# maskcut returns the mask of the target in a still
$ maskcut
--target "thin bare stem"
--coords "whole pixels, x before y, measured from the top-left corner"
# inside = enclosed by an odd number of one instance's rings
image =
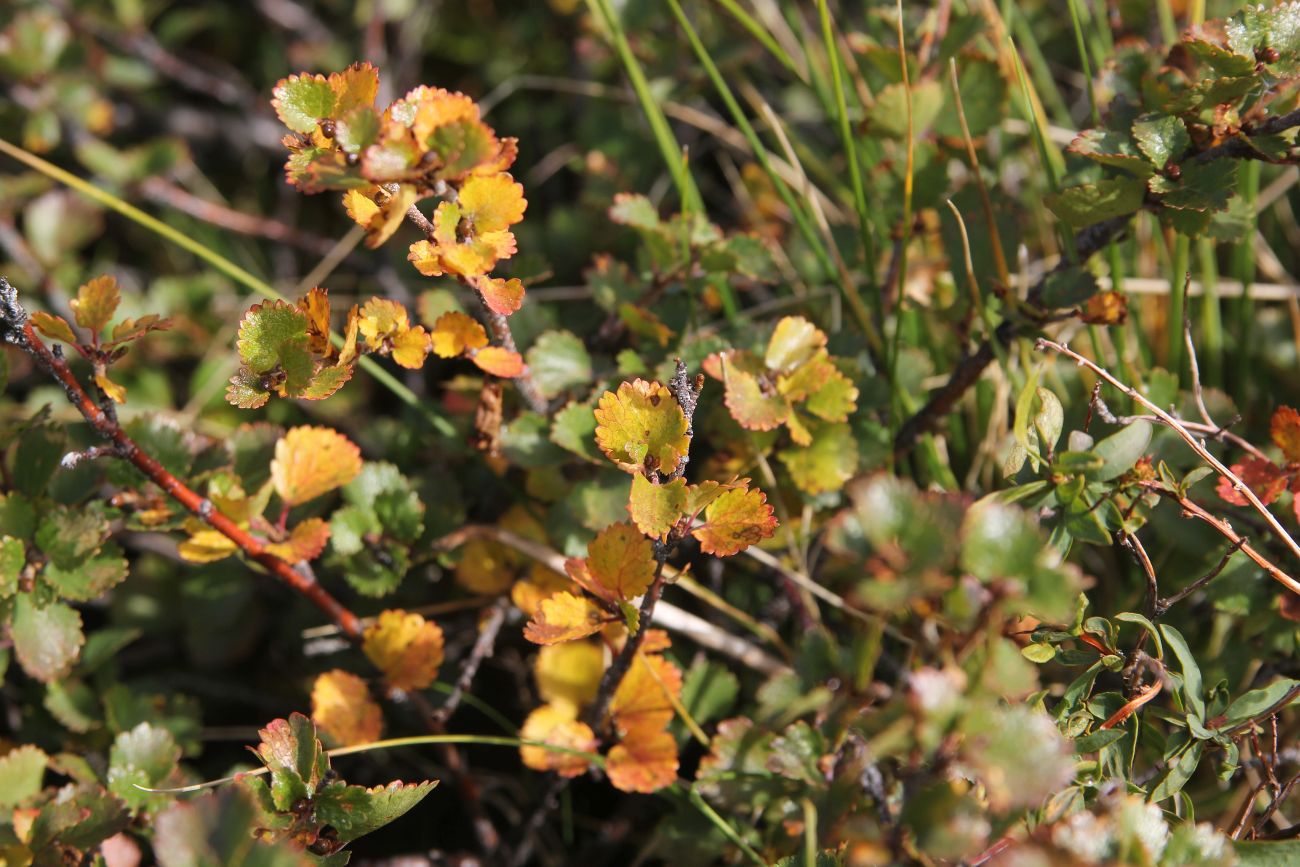
[[[1152,413],[1160,422],[1174,430],[1202,460],[1230,483],[1264,519],[1276,536],[1300,561],[1300,546],[1259,498],[1233,471],[1207,450],[1200,440],[1181,422],[1156,405],[1135,389],[1122,382],[1101,366],[1063,345],[1041,337],[1035,345],[1040,350],[1052,350],[1073,360],[1080,366],[1085,367]],[[1276,578],[1295,592],[1300,592],[1300,584],[1272,566],[1272,572]],[[1243,545],[1242,551],[1249,551],[1249,545]],[[1235,542],[1237,537],[1235,532],[1231,540]]]
[[[504,623],[508,604],[504,596],[492,606],[479,629],[479,634],[469,655],[463,663],[458,677],[444,705],[433,712],[433,718],[440,725],[445,725],[446,721],[455,713],[464,695],[469,689],[483,661],[493,654],[496,640]]]

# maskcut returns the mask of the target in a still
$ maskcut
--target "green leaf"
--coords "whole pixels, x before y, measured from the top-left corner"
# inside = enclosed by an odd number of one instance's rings
[[[1238,867],[1291,867],[1300,862],[1300,840],[1287,840],[1283,841],[1230,841],[1237,858]]]
[[[0,599],[6,599],[18,591],[18,579],[26,563],[26,556],[24,546],[21,540],[9,536],[0,537]]]
[[[64,430],[51,425],[39,424],[26,429],[19,437],[12,470],[14,488],[25,495],[34,496],[44,494],[66,450],[66,436]]]
[[[1044,664],[1053,660],[1057,654],[1057,649],[1055,645],[1044,642],[1035,642],[1027,645],[1021,649],[1021,655],[1030,661],[1039,664]]]
[[[1115,620],[1140,624],[1152,638],[1157,659],[1163,659],[1163,645],[1159,631],[1153,623],[1142,614],[1134,612],[1123,612],[1115,615]]]
[[[1289,678],[1280,678],[1268,686],[1248,691],[1233,701],[1224,712],[1224,719],[1218,728],[1231,728],[1263,714],[1277,707],[1290,692],[1300,685],[1300,681]]]
[[[258,805],[253,782],[224,787],[212,796],[176,802],[154,818],[152,848],[160,867],[302,867],[309,864],[325,865],[337,862],[309,857],[287,840],[276,840],[270,835],[257,842],[252,839],[248,830],[258,827],[278,827],[274,807]],[[267,791],[261,778],[252,778],[262,785],[261,792]]]
[[[372,106],[359,106],[343,114],[335,123],[335,141],[346,153],[359,154],[376,141],[380,131],[380,118],[378,113]]]
[[[101,548],[111,527],[99,509],[59,507],[47,513],[37,529],[35,539],[38,546],[46,554],[53,565],[63,568],[76,568]]]
[[[1134,178],[1115,178],[1067,188],[1046,197],[1045,203],[1059,219],[1073,227],[1080,228],[1105,220],[1133,213],[1141,208],[1146,192],[1146,186],[1141,180]]]
[[[778,452],[778,456],[801,491],[812,495],[841,489],[856,471],[858,464],[858,447],[849,424],[818,422],[809,426],[813,442],[807,447],[789,447]]]
[[[1056,309],[1076,306],[1096,294],[1099,289],[1095,276],[1079,267],[1071,267],[1061,270],[1055,270],[1048,275],[1044,283],[1041,299],[1043,306],[1049,309]]]
[[[1168,163],[1177,161],[1190,146],[1190,137],[1182,120],[1172,115],[1144,115],[1135,121],[1132,128],[1133,136],[1142,152],[1157,169],[1163,169]]]
[[[1106,746],[1123,738],[1128,733],[1121,727],[1112,728],[1094,731],[1073,740],[1074,749],[1077,754],[1085,754],[1097,752]]]
[[[329,761],[317,736],[311,719],[299,713],[294,713],[287,719],[275,719],[259,732],[262,742],[256,751],[271,774],[271,791],[276,808],[282,811],[289,810],[298,799],[313,796],[329,766]]]
[[[1093,453],[1102,457],[1103,463],[1095,478],[1101,481],[1108,481],[1116,478],[1131,469],[1145,453],[1150,443],[1152,432],[1151,425],[1143,419],[1133,422],[1111,435],[1097,442],[1093,448]]]
[[[1198,211],[1216,211],[1224,209],[1235,190],[1237,175],[1237,164],[1228,158],[1203,163],[1192,163],[1182,168],[1180,177],[1176,181],[1166,176],[1158,175],[1152,177],[1148,183],[1151,192],[1159,197],[1163,204],[1171,208]]]
[[[739,694],[739,679],[724,666],[716,662],[701,658],[694,662],[684,677],[680,697],[682,704],[697,723],[704,724],[723,717],[729,712]]]
[[[963,569],[986,583],[999,578],[1012,578],[1025,584],[1037,564],[1044,547],[1044,540],[1038,528],[1020,508],[991,501],[984,501],[967,510],[962,527],[961,565]]]
[[[1161,624],[1159,628],[1165,640],[1178,660],[1181,667],[1182,677],[1182,694],[1189,712],[1194,713],[1201,721],[1205,720],[1205,708],[1201,673],[1198,664],[1183,635],[1174,627],[1168,624]]]
[[[1101,164],[1119,168],[1142,177],[1150,176],[1152,170],[1133,141],[1126,132],[1108,129],[1089,129],[1077,136],[1067,149],[1072,152]]]
[[[567,331],[548,331],[539,336],[527,353],[526,360],[535,384],[544,397],[551,399],[571,389],[590,385],[593,373],[591,358],[580,338]]]
[[[110,752],[109,768],[106,779],[109,789],[135,812],[160,809],[171,801],[171,796],[142,792],[138,786],[156,787],[174,772],[181,756],[181,750],[168,730],[142,722],[133,729],[117,736]]]
[[[568,451],[595,463],[601,463],[602,458],[595,444],[596,420],[591,406],[585,403],[571,402],[554,414],[550,436],[551,441]]]
[[[424,528],[425,507],[410,481],[395,465],[385,462],[366,462],[358,476],[342,488],[343,499],[352,506],[368,512],[377,523],[374,532],[382,531],[388,537],[409,543],[418,539]],[[346,520],[353,527],[361,526],[357,518],[351,517]]]
[[[661,224],[657,209],[646,196],[639,194],[617,194],[608,212],[610,219],[619,224],[642,230],[660,230]]]
[[[6,494],[0,492],[0,535],[5,535],[24,540],[31,540],[36,530],[36,510],[28,498],[18,492],[10,492]]]
[[[1181,791],[1198,767],[1203,754],[1205,742],[1198,740],[1192,742],[1169,767],[1167,771],[1148,798],[1151,803],[1159,803]]]
[[[367,789],[359,786],[330,785],[319,792],[314,801],[317,820],[336,829],[342,842],[349,842],[385,826],[403,815],[420,802],[437,785],[436,781],[407,784],[395,781],[386,785]]]
[[[108,543],[96,554],[82,561],[78,565],[67,568],[51,563],[42,574],[43,580],[50,585],[63,597],[70,600],[85,602],[94,600],[126,578],[128,573],[128,563],[114,543]]]
[[[336,102],[335,92],[323,75],[294,75],[280,81],[273,90],[273,106],[282,122],[294,132],[311,133],[316,129],[318,119],[331,118]]]
[[[53,681],[67,673],[75,662],[85,641],[80,614],[70,607],[61,603],[52,603],[38,608],[31,593],[21,593],[16,599],[11,630],[16,655],[24,670],[35,679],[45,682]]]
[[[286,357],[296,358],[306,351],[308,317],[294,306],[282,301],[271,301],[255,305],[247,311],[239,326],[237,348],[242,363],[253,373],[262,374],[285,362]]]
[[[40,792],[48,757],[41,749],[26,743],[12,750],[0,757],[0,808],[9,809],[18,806]]]
[[[130,815],[122,802],[99,786],[70,784],[59,791],[54,799],[43,806],[33,822],[30,833],[30,846],[36,851],[55,843],[75,849],[90,849],[127,827]],[[49,863],[61,863],[54,859]]]

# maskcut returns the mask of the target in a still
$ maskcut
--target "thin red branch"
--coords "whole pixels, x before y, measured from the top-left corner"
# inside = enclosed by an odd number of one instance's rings
[[[51,349],[34,330],[17,299],[17,293],[4,278],[0,278],[0,311],[3,315],[4,339],[30,354],[39,366],[60,383],[71,403],[101,437],[113,445],[117,456],[128,461],[188,511],[236,544],[248,558],[258,563],[325,613],[350,640],[359,641],[363,631],[358,617],[330,594],[315,579],[266,549],[265,543],[242,528],[214,507],[213,503],[190,488],[166,469],[126,434],[114,416],[104,410],[87,392],[72,372],[60,349]]]

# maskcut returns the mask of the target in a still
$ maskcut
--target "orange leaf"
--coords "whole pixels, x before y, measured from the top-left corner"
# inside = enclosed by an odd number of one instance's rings
[[[671,640],[668,633],[664,630],[658,629],[647,629],[640,650],[641,654],[650,654],[659,653],[668,650],[671,646]]]
[[[524,295],[524,287],[522,281],[516,278],[512,278],[508,280],[499,278],[479,278],[474,285],[489,308],[495,312],[504,315],[508,315],[520,309]]]
[[[367,657],[383,672],[390,686],[406,691],[426,688],[435,680],[444,658],[444,637],[441,627],[418,614],[397,610],[389,610],[380,614],[364,634],[362,648]]]
[[[690,439],[687,435],[687,423],[681,408],[667,387],[659,383],[637,379],[621,384],[616,392],[606,392],[600,399],[594,414],[597,422],[596,441],[603,453],[627,472],[640,472],[648,468],[666,473],[674,470],[689,447]]]
[[[365,682],[357,676],[336,668],[317,677],[312,692],[312,718],[324,738],[339,746],[367,743],[378,740],[382,731],[383,720],[381,710],[370,696]]]
[[[472,354],[471,359],[479,368],[490,374],[503,378],[511,378],[519,376],[524,371],[524,363],[522,357],[517,353],[501,347],[489,346],[478,350]]]
[[[314,287],[297,302],[298,309],[307,316],[308,323],[307,330],[309,350],[314,354],[323,358],[329,356],[331,351],[330,336],[330,303],[328,297],[328,290],[322,287]]]
[[[567,592],[561,592],[542,601],[534,618],[525,626],[524,637],[535,644],[551,645],[586,637],[600,630],[609,619],[590,599]]]
[[[1157,680],[1135,696],[1113,714],[1098,727],[1099,730],[1105,730],[1121,723],[1134,713],[1140,707],[1154,699],[1161,690],[1161,682]]]
[[[434,324],[431,336],[433,352],[442,358],[449,358],[459,356],[467,350],[479,349],[487,346],[488,338],[483,326],[466,314],[456,311],[450,311],[441,315]]]
[[[30,314],[30,319],[34,327],[48,338],[55,339],[74,346],[79,343],[68,322],[60,316],[49,314],[41,311],[37,311]]]
[[[102,275],[91,280],[79,287],[78,296],[70,302],[77,324],[96,335],[105,328],[115,313],[121,298],[119,286],[115,278],[110,275]]]
[[[627,523],[617,523],[604,528],[588,545],[588,556],[584,559],[571,559],[566,562],[566,570],[574,581],[598,597],[611,601],[627,601],[643,594],[653,581],[656,566],[651,541]]]
[[[291,563],[314,560],[324,549],[330,536],[330,526],[324,519],[313,517],[300,522],[293,529],[288,540],[267,545],[266,550]]]
[[[1275,412],[1271,421],[1271,433],[1273,441],[1283,453],[1287,463],[1300,462],[1300,413],[1288,406],[1280,406]]]
[[[705,522],[693,530],[692,535],[699,540],[703,551],[718,556],[730,556],[774,534],[777,522],[771,505],[767,503],[765,494],[757,489],[736,488],[724,492],[705,508]]]
[[[644,732],[634,739],[627,740],[612,748],[607,756],[605,769],[611,783],[617,789],[627,792],[651,793],[675,783],[679,763],[676,742],[668,731]]]
[[[670,697],[676,698],[680,696],[682,685],[682,672],[671,662],[662,655],[638,653],[610,703],[610,713],[619,732],[664,728],[672,718],[674,710]]]
[[[653,484],[646,476],[639,474],[634,476],[628,506],[629,514],[639,530],[646,535],[657,538],[662,538],[681,517],[687,506],[688,494],[685,479],[678,478],[666,484]]]
[[[320,427],[298,427],[290,430],[276,444],[275,458],[271,465],[271,477],[276,491],[285,503],[292,506],[307,502],[349,482],[360,473],[362,463],[359,448],[336,430]]]
[[[727,367],[725,371],[725,389],[724,402],[732,417],[743,427],[749,430],[765,431],[774,429],[782,424],[790,414],[790,404],[785,396],[774,390],[766,391],[757,377],[747,372]]]
[[[540,707],[531,712],[520,730],[520,737],[525,740],[539,741],[558,747],[586,752],[595,752],[597,744],[594,734],[589,726],[577,720],[570,709],[547,704]],[[536,746],[524,746],[520,748],[522,762],[531,769],[541,771],[554,771],[564,777],[575,777],[585,772],[591,763],[584,757],[550,750]]]

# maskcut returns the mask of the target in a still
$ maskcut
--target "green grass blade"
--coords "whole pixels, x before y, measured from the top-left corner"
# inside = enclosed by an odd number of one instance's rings
[[[121,214],[137,224],[196,256],[243,286],[267,298],[278,300],[288,300],[271,285],[222,255],[111,193],[7,141],[0,139],[0,152],[104,206]],[[377,381],[427,420],[439,434],[449,438],[457,437],[457,431],[450,421],[435,410],[371,357],[362,357],[358,363]],[[335,332],[330,336],[335,345],[342,345],[342,337]]]
[[[606,25],[623,66],[677,188],[684,210],[691,213],[704,213],[702,200],[665,115],[651,91],[642,66],[632,51],[621,23],[607,0],[586,0],[594,15]]]
[[[808,84],[808,75],[773,37],[762,24],[747,12],[734,0],[715,0],[724,9],[771,54],[787,69],[803,82]]]
[[[854,204],[858,216],[863,247],[864,269],[868,278],[869,290],[875,290],[876,247],[860,165],[858,152],[850,122],[842,69],[836,44],[827,0],[818,0],[818,5],[824,43],[831,72],[835,111],[842,147],[849,171]],[[873,301],[873,313],[879,323],[880,315],[878,292],[870,291],[869,296]]]

